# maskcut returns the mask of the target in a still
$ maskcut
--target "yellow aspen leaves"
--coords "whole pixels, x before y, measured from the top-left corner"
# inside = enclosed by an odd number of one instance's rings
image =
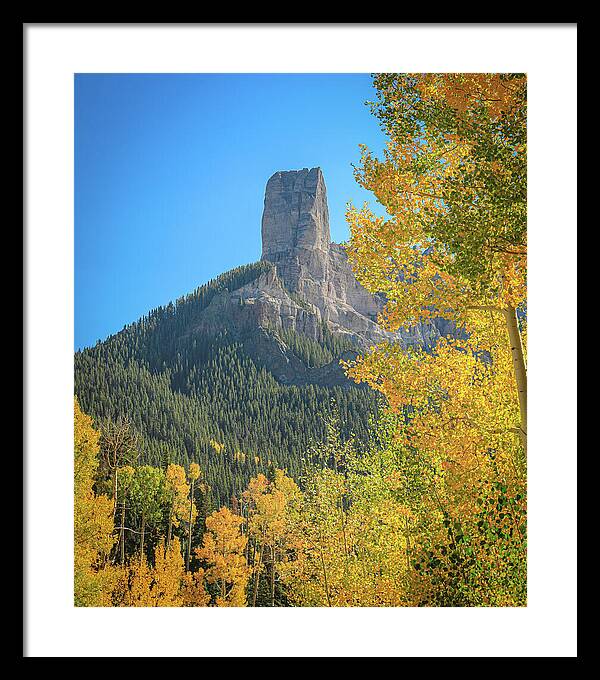
[[[74,601],[76,606],[104,606],[107,602],[107,582],[104,571],[109,556],[115,542],[113,518],[114,502],[105,496],[96,496],[93,490],[94,477],[98,467],[99,441],[99,433],[93,428],[91,418],[82,412],[76,398],[74,404]]]
[[[206,530],[201,548],[196,548],[196,554],[198,558],[205,561],[208,566],[205,572],[207,583],[216,585],[214,604],[221,606],[243,607],[247,605],[246,598],[246,587],[250,573],[244,553],[247,541],[247,537],[242,534],[241,529],[243,518],[234,514],[228,508],[222,508],[206,518]]]

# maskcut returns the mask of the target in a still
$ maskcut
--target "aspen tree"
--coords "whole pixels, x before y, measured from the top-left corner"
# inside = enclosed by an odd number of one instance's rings
[[[114,545],[113,501],[104,495],[97,496],[93,490],[94,479],[98,467],[99,441],[99,433],[93,428],[91,418],[81,411],[77,398],[74,402],[74,601],[76,606],[102,606],[109,596],[105,577],[108,573],[106,568],[108,557]]]
[[[191,463],[189,467],[188,474],[191,488],[190,493],[188,524],[188,535],[187,548],[186,567],[186,571],[189,571],[191,552],[192,532],[195,506],[194,505],[194,487],[195,483],[200,477],[201,471],[197,463]]]
[[[246,587],[249,579],[250,573],[244,554],[247,538],[240,529],[244,519],[234,514],[226,508],[222,508],[206,518],[206,531],[204,535],[202,547],[196,549],[196,553],[199,559],[204,560],[208,566],[205,572],[205,576],[208,583],[217,584],[217,593],[215,597],[215,605],[220,607],[233,606],[246,606]]]
[[[171,542],[173,527],[179,526],[180,521],[188,517],[188,497],[190,494],[190,485],[187,483],[185,470],[182,466],[170,463],[167,468],[165,475],[165,495],[168,506],[167,535],[165,547],[168,549]]]
[[[135,468],[129,488],[129,496],[133,513],[137,516],[139,522],[140,548],[139,560],[141,564],[145,558],[144,552],[146,529],[150,526],[154,527],[161,521],[164,501],[164,472],[159,468],[146,465]]]
[[[118,494],[121,512],[120,515],[119,540],[120,552],[120,562],[122,566],[125,562],[125,531],[127,530],[126,523],[127,497],[128,491],[135,471],[133,467],[129,466],[124,466],[118,470]]]
[[[503,341],[511,360],[512,388],[519,415],[509,430],[518,435],[526,448],[527,432],[526,358],[523,339],[524,321],[518,314],[526,299],[527,240],[526,221],[526,77],[521,74],[380,74],[375,77],[378,99],[372,107],[389,139],[383,160],[379,160],[363,145],[360,167],[356,169],[356,178],[385,208],[389,217],[377,217],[365,206],[360,210],[350,206],[347,215],[352,235],[347,250],[358,280],[373,292],[385,293],[388,302],[381,320],[390,331],[442,316],[471,333],[492,314],[504,327]],[[387,386],[365,367],[362,374],[371,374],[385,393]]]
[[[135,464],[139,456],[139,447],[138,437],[134,430],[130,421],[127,417],[120,417],[115,421],[109,419],[102,424],[100,442],[100,465],[105,474],[109,476],[112,494],[115,503],[114,510],[115,514],[118,506],[118,481],[119,467]]]

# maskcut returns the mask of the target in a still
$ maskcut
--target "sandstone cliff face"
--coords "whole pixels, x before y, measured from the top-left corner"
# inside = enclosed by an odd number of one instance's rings
[[[415,345],[427,347],[433,345],[441,333],[449,332],[448,326],[442,320],[419,326],[409,332],[388,333],[377,324],[376,319],[384,304],[383,299],[370,293],[356,280],[343,247],[330,241],[329,217],[325,181],[320,168],[275,173],[267,182],[262,223],[262,260],[273,264],[271,268],[245,287],[218,294],[206,310],[196,330],[210,332],[226,329],[243,341],[249,354],[270,370],[282,381],[297,384],[308,382],[343,383],[344,378],[336,359],[331,366],[308,370],[269,330],[292,330],[316,341],[322,341],[324,324],[334,334],[351,340],[359,352],[385,340],[398,342],[404,346]]]

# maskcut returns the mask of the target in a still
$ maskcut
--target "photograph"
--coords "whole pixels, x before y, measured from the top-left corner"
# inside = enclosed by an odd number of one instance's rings
[[[74,604],[83,607],[520,607],[527,605],[527,77],[521,73],[380,73],[372,74],[75,74]]]

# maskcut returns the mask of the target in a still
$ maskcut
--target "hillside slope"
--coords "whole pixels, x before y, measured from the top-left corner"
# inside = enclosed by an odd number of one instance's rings
[[[320,168],[277,173],[267,182],[262,228],[263,248],[262,261],[231,270],[174,303],[158,308],[105,341],[75,354],[75,390],[83,409],[99,421],[127,414],[141,434],[143,461],[155,464],[170,461],[185,464],[199,462],[217,505],[227,503],[245,487],[250,477],[277,465],[297,477],[308,446],[326,437],[325,420],[335,412],[339,417],[343,438],[355,434],[359,441],[367,440],[369,420],[377,410],[377,397],[370,389],[349,382],[339,364],[340,358],[350,358],[371,345],[384,340],[428,346],[447,329],[438,321],[409,333],[393,334],[384,331],[375,320],[385,301],[368,293],[355,279],[342,247],[330,242],[326,189]]]

